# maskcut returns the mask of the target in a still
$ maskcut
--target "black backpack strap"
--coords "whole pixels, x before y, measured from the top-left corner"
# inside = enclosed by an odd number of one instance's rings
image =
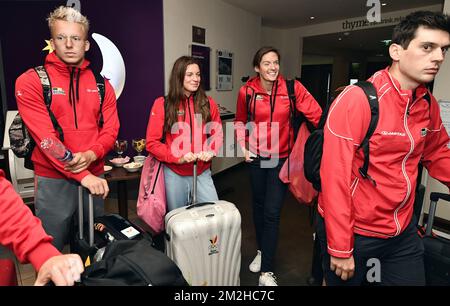
[[[294,121],[298,114],[297,115],[296,105],[295,84],[295,80],[291,79],[287,79],[289,80],[286,80],[286,85],[290,102],[290,123],[292,127],[294,130],[294,135],[297,135],[301,122],[296,124],[298,125],[294,127]],[[300,121],[303,121],[303,117],[302,120]]]
[[[52,99],[51,83],[45,68],[43,67],[45,66],[38,66],[34,68],[35,72],[37,73],[43,88],[43,94],[44,102],[47,107],[50,107]]]
[[[289,119],[291,128],[293,129],[294,137],[294,143],[297,138],[298,133],[301,125],[306,120],[303,114],[298,112],[296,108],[296,103],[295,84],[295,80],[291,79],[287,79],[286,84],[290,105],[289,103],[290,114]],[[288,157],[288,179],[290,179],[290,157]],[[290,141],[290,131],[288,137],[288,149],[289,153],[291,152]]]
[[[95,77],[96,81],[97,88],[100,100],[99,120],[98,125],[101,129],[103,127],[104,121],[102,110],[102,107],[105,95],[105,81],[103,76],[99,73],[92,71]]]
[[[251,120],[251,111],[250,109],[252,100],[253,100],[254,93],[254,89],[249,86],[246,86],[246,94],[245,99],[246,97],[247,116],[247,122],[250,122]],[[248,89],[251,89],[252,93],[250,94],[248,93]]]
[[[359,170],[359,172],[363,178],[367,178],[371,180],[376,187],[376,182],[368,175],[369,157],[369,142],[370,138],[373,134],[377,126],[379,117],[379,105],[378,101],[377,92],[375,88],[372,83],[365,81],[361,81],[355,84],[355,85],[361,88],[365,94],[369,103],[371,112],[371,118],[367,132],[359,147],[362,148],[364,155],[364,162],[363,166]]]
[[[294,115],[295,109],[296,100],[295,91],[295,80],[289,79],[287,80],[286,81],[286,85],[290,102],[290,107],[291,115]]]
[[[55,116],[51,110],[50,108],[52,100],[52,96],[51,83],[47,72],[44,66],[38,66],[34,68],[34,69],[38,75],[42,86],[43,88],[43,94],[44,102],[46,106],[51,120],[54,128],[58,133],[61,141],[64,141],[64,135],[62,129],[57,121]]]

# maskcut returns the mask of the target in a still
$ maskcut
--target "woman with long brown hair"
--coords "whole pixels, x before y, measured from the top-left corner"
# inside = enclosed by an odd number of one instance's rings
[[[151,110],[146,137],[146,150],[164,164],[164,174],[166,189],[167,210],[169,211],[188,204],[192,193],[193,173],[193,163],[197,160],[197,198],[199,202],[219,200],[211,175],[210,167],[212,158],[217,155],[218,151],[222,147],[223,135],[220,115],[217,105],[211,97],[207,97],[201,85],[200,65],[194,57],[182,56],[175,61],[171,74],[169,84],[169,92],[167,97],[160,97],[156,99]]]

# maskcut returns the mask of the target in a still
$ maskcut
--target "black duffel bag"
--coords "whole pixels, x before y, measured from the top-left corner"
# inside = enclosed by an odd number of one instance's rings
[[[81,276],[81,285],[90,286],[186,286],[188,285],[177,265],[168,257],[163,253],[155,249],[147,239],[139,240],[123,240],[115,241],[107,245],[102,260],[94,263],[87,267]]]

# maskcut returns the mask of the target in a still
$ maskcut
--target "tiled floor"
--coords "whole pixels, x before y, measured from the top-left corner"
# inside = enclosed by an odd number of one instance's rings
[[[312,234],[313,230],[310,224],[309,217],[310,212],[309,208],[297,203],[292,196],[288,194],[282,211],[279,242],[276,258],[274,271],[277,276],[279,285],[306,285],[306,279],[310,275],[312,251]],[[247,170],[244,166],[239,166],[213,177],[219,194],[219,198],[234,203],[240,211],[242,217],[241,278],[241,285],[258,285],[258,274],[249,271],[248,266],[256,253],[255,230],[252,222],[250,185]],[[19,285],[33,285],[35,278],[35,273],[31,265],[18,265]],[[129,220],[142,225],[136,214],[136,200],[129,200]],[[107,212],[117,212],[117,200],[112,198],[106,200],[105,207]],[[136,192],[130,191],[130,197],[135,196]]]

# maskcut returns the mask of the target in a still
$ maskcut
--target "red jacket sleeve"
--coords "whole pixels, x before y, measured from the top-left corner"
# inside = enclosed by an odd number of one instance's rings
[[[295,81],[296,105],[296,109],[304,114],[307,120],[312,123],[316,128],[319,121],[322,113],[322,109],[318,103],[315,99],[308,91],[299,81]]]
[[[336,257],[347,258],[352,255],[354,238],[353,233],[354,219],[351,192],[351,178],[353,161],[357,147],[364,136],[370,121],[370,108],[368,103],[360,103],[361,100],[366,99],[362,90],[358,87],[350,86],[339,95],[330,108],[324,130],[324,139],[322,160],[320,170],[322,190],[322,207],[325,213],[324,217],[325,221],[329,254]]]
[[[164,106],[164,97],[159,97],[161,98],[156,99],[152,107],[147,128],[146,137],[146,147],[147,151],[160,161],[166,163],[178,163],[178,158],[173,155],[169,147],[166,143],[162,143],[164,124],[165,113]]]
[[[96,155],[98,159],[103,159],[108,152],[112,149],[115,141],[117,137],[120,125],[118,116],[116,99],[114,89],[110,84],[108,80],[105,80],[105,95],[102,107],[102,111],[104,122],[103,126],[99,133],[96,143],[90,148]]]
[[[0,244],[10,248],[22,263],[31,262],[35,269],[39,270],[43,263],[51,257],[62,254],[51,244],[52,238],[46,234],[41,225],[41,221],[31,213],[30,209],[24,204],[22,200],[15,191],[12,186],[3,176],[3,171],[0,170]]]
[[[246,126],[248,114],[247,108],[246,95],[246,86],[242,86],[239,91],[236,108],[236,116],[234,122],[236,133],[236,139],[241,148],[245,148],[246,138]]]
[[[433,96],[430,107],[430,113],[431,123],[426,140],[422,162],[431,176],[446,185],[450,188],[450,178],[449,174],[450,164],[450,150],[448,146],[450,141],[449,137],[440,117],[439,106]]]
[[[207,123],[206,133],[211,135],[206,143],[207,147],[203,151],[213,151],[216,157],[218,155],[219,151],[222,147],[223,143],[223,133],[222,122],[220,117],[220,113],[217,105],[215,101],[209,96],[210,105],[210,109],[211,121]]]

